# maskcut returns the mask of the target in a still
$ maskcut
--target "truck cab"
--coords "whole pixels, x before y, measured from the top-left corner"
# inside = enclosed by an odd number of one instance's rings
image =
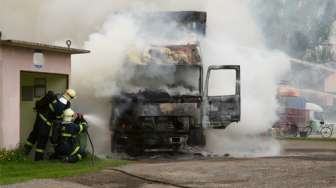
[[[186,145],[193,146],[201,146],[205,145],[204,128],[226,128],[230,123],[240,121],[240,67],[236,65],[213,65],[208,67],[204,80],[204,69],[199,42],[188,41],[183,44],[152,44],[144,48],[139,49],[135,47],[129,50],[124,63],[124,69],[129,71],[129,75],[120,75],[117,84],[120,88],[120,94],[113,96],[112,101],[111,129],[113,133],[111,137],[112,152],[125,152],[132,156],[137,156],[142,154],[146,151],[170,150],[175,151]],[[178,14],[184,18],[178,17],[178,21],[193,28],[205,33],[205,12],[185,12]],[[231,88],[229,92],[223,92],[226,81]]]

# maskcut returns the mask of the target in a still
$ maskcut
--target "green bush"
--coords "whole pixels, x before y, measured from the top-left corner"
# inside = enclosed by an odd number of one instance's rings
[[[8,150],[4,149],[0,149],[0,162],[3,161],[22,161],[26,160],[26,156],[24,155],[22,147],[18,147],[17,149]]]

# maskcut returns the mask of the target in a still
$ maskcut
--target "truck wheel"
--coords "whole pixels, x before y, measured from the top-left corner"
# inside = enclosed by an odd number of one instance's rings
[[[300,137],[307,137],[307,132],[299,132]]]
[[[189,137],[187,144],[193,146],[201,146],[205,145],[205,137],[203,133],[203,129],[197,129],[193,130],[190,130]]]
[[[115,133],[111,134],[111,151],[114,152],[112,153],[117,152],[117,147],[118,133],[117,132],[113,132]]]
[[[180,144],[176,145],[173,145],[172,148],[174,152],[178,152],[180,150],[181,146]]]
[[[116,131],[112,134],[111,135],[111,151],[114,153],[119,153],[124,152],[125,146],[125,141],[122,139],[121,138],[122,134],[120,132]]]
[[[144,148],[143,143],[140,139],[132,138],[128,140],[126,146],[125,151],[128,155],[132,157],[136,157],[142,155],[144,152]]]
[[[325,127],[321,129],[321,133],[322,137],[326,138],[331,137],[332,133],[332,132],[331,128],[327,127]]]
[[[141,156],[143,154],[144,150],[144,148],[142,146],[138,145],[130,145],[132,146],[128,146],[126,149],[126,152],[129,156],[134,157]]]

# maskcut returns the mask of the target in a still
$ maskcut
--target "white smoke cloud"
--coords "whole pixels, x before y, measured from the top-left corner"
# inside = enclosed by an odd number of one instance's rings
[[[229,147],[223,147],[223,143],[227,146],[234,144],[235,152],[239,151],[243,152],[247,149],[239,146],[244,144],[242,140],[247,134],[256,134],[266,131],[277,118],[275,112],[277,105],[275,97],[276,93],[276,85],[280,77],[288,68],[288,62],[284,54],[267,50],[264,46],[262,36],[250,13],[247,1],[235,0],[213,0],[209,1],[179,0],[159,1],[147,0],[126,1],[122,0],[112,1],[104,0],[97,2],[86,0],[52,0],[48,1],[36,0],[24,3],[22,1],[2,0],[0,10],[0,28],[4,33],[5,37],[51,42],[59,41],[70,38],[79,46],[91,50],[91,54],[74,56],[72,60],[72,86],[78,90],[80,96],[75,107],[86,114],[90,114],[89,121],[92,125],[92,131],[96,146],[99,146],[98,152],[105,153],[110,151],[110,137],[109,122],[111,106],[109,101],[112,93],[120,92],[114,81],[116,76],[122,69],[122,64],[126,52],[132,45],[142,45],[149,42],[151,38],[143,32],[139,33],[139,24],[133,16],[134,10],[141,11],[180,10],[203,10],[208,12],[208,23],[207,36],[202,43],[203,59],[204,65],[217,64],[241,64],[242,112],[242,121],[236,126],[230,126],[225,132],[214,130],[218,134],[223,134],[227,139],[223,140],[216,136],[208,139],[207,150],[211,152],[223,153],[230,152]],[[160,24],[153,30],[162,37],[166,33],[174,33],[177,29],[173,26]],[[259,146],[260,139],[254,139],[258,144],[251,145],[249,151],[260,151],[252,149]],[[206,134],[211,137],[211,130]],[[18,27],[26,27],[24,31]],[[130,76],[125,73],[125,77]]]
[[[272,152],[279,151],[278,145],[273,141],[265,142],[265,140],[255,139],[250,139],[249,150],[246,150],[246,140],[247,135],[256,135],[267,131],[277,119],[275,112],[277,107],[276,96],[277,83],[288,68],[288,61],[285,55],[279,52],[273,52],[268,50],[264,47],[262,37],[257,27],[249,13],[248,7],[244,2],[238,1],[213,1],[205,8],[208,14],[208,25],[207,36],[202,43],[203,61],[206,66],[212,64],[237,64],[241,65],[242,84],[242,120],[238,125],[230,126],[226,131],[210,130],[207,131],[207,150],[214,153],[219,153],[234,152],[232,153],[251,151],[259,152],[263,151],[267,155],[270,153],[269,148]],[[88,61],[87,60],[75,61],[81,66],[80,71],[84,66],[89,71],[101,73],[98,78],[90,86],[94,85],[102,88],[95,88],[96,95],[111,96],[112,92],[117,92],[115,85],[113,75],[118,71],[123,70],[120,66],[126,51],[134,43],[142,43],[141,39],[137,38],[137,28],[136,21],[130,16],[124,16],[116,17],[122,21],[118,22],[112,15],[112,19],[106,22],[102,30],[109,33],[102,33],[98,39],[93,37],[86,43],[85,47],[91,49],[96,52],[110,50],[105,54],[96,54],[94,52],[90,55],[93,59]],[[90,61],[95,61],[98,65],[94,65],[103,69],[98,70],[90,65]],[[159,33],[166,30],[156,26],[154,33]],[[259,148],[261,142],[265,144],[269,143],[269,146]],[[123,75],[126,77],[133,74],[126,71]],[[83,66],[84,61],[88,62],[87,65]],[[96,59],[103,56],[104,60]],[[221,133],[220,137],[213,135]],[[235,147],[235,152],[229,149]],[[225,12],[225,16],[221,16],[222,12]],[[124,38],[126,41],[117,41]],[[173,31],[178,31],[173,26]],[[106,29],[106,25],[111,27]],[[105,43],[108,45],[101,44],[101,42]],[[117,47],[113,44],[119,44]],[[127,27],[123,27],[128,23]],[[93,78],[98,77],[93,75]],[[108,76],[103,78],[101,76]],[[228,135],[235,135],[234,137]],[[245,146],[241,148],[238,146]]]
[[[332,51],[333,55],[333,59],[335,59],[336,61],[336,21],[334,21],[331,27],[331,30],[329,38],[330,43],[334,45]]]
[[[92,50],[90,54],[73,57],[72,72],[72,85],[78,92],[81,97],[80,97],[75,106],[86,114],[92,114],[88,117],[88,121],[92,127],[90,130],[93,136],[96,148],[98,153],[108,153],[110,150],[110,141],[111,135],[109,127],[109,119],[111,111],[111,107],[110,103],[112,94],[118,92],[114,82],[116,73],[121,70],[122,62],[124,61],[125,55],[129,47],[133,45],[136,38],[136,26],[132,19],[129,18],[128,15],[115,15],[117,16],[110,17],[104,25],[99,33],[91,34],[88,41],[84,43],[84,48]]]
[[[203,46],[204,63],[207,65],[212,64],[239,64],[241,67],[241,96],[242,110],[241,123],[229,126],[225,131],[217,130],[207,130],[207,150],[211,152],[220,154],[229,153],[236,155],[242,154],[245,155],[259,155],[264,155],[277,154],[280,150],[279,145],[275,142],[271,140],[262,140],[248,135],[257,135],[268,131],[277,119],[276,113],[276,109],[278,105],[275,98],[276,94],[277,84],[281,77],[289,68],[289,63],[286,55],[279,52],[267,50],[263,43],[263,38],[251,14],[245,1],[215,1],[215,3],[209,3],[207,8],[208,16],[208,33]],[[223,80],[225,79],[225,75],[223,75]],[[266,147],[259,147],[262,145]]]
[[[110,15],[119,12],[132,11],[136,10],[140,12],[145,11],[172,10],[201,10],[205,3],[200,0],[182,0],[184,1],[174,0],[161,1],[153,0],[134,0],[130,1],[120,0],[101,0],[98,2],[90,0],[33,0],[29,1],[13,0],[1,0],[0,7],[0,29],[3,33],[4,37],[25,40],[29,40],[52,43],[56,41],[64,40],[69,38],[75,42],[78,46],[82,46],[84,42],[88,40],[88,36],[92,33],[99,32],[102,26]]]

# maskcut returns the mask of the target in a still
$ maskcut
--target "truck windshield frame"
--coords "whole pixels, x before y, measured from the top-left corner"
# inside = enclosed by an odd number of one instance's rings
[[[134,79],[133,83],[135,87],[141,87],[146,88],[147,91],[161,93],[168,93],[170,97],[189,96],[202,96],[202,88],[203,86],[202,81],[203,73],[202,66],[197,64],[198,65],[192,64],[172,64],[174,65],[168,64],[152,64],[152,65],[156,66],[154,69],[159,72],[169,72],[169,69],[173,67],[174,74],[173,77],[174,81],[169,83],[168,85],[165,85],[165,83],[160,81],[158,77],[152,77],[147,75],[152,73],[150,73],[150,69],[151,64],[146,64],[147,65],[138,65],[136,69],[134,69],[141,73],[141,69],[146,69],[146,75],[138,75],[133,78]],[[186,92],[189,88],[190,92],[184,93],[184,91],[178,94],[173,92],[176,90],[185,90]],[[154,82],[156,83],[161,83],[156,86],[150,85],[142,85],[147,84]],[[146,77],[146,82],[136,82],[142,79],[142,76]],[[168,91],[163,89],[166,86],[168,86]],[[178,75],[175,74],[178,72]],[[171,76],[173,75],[168,75]]]

